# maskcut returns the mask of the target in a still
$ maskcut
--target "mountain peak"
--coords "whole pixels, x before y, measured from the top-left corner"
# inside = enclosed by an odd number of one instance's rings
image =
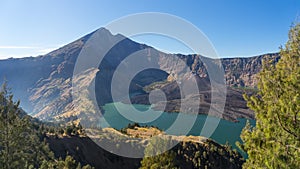
[[[109,30],[104,27],[101,27],[99,28],[90,34],[93,34],[97,32],[98,33],[102,35],[110,36],[114,36]]]

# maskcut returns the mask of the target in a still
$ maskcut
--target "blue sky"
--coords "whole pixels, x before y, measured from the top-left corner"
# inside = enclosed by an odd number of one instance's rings
[[[294,0],[194,0],[190,1],[164,0],[131,0],[127,1],[121,0],[105,0],[101,1],[81,0],[14,0],[0,0],[0,59],[11,57],[15,57],[36,56],[40,54],[44,54],[50,51],[75,40],[86,34],[106,25],[113,20],[126,15],[143,12],[160,12],[167,13],[181,17],[192,23],[205,33],[215,47],[221,57],[249,56],[278,51],[279,46],[284,44],[287,39],[287,34],[291,25],[300,14],[300,0]],[[165,37],[149,36],[135,37],[134,40],[145,43],[167,52],[176,53],[189,53],[190,51],[183,45],[171,39]]]

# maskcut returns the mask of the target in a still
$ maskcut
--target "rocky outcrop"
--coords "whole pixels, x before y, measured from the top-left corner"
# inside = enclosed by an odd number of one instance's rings
[[[260,71],[262,67],[262,62],[263,60],[268,58],[270,59],[274,59],[276,63],[277,63],[280,58],[279,54],[277,53],[269,53],[271,54],[266,54],[258,56],[245,58],[226,58],[222,59],[222,64],[224,68],[225,72],[226,85],[231,86],[238,87],[236,86],[245,87],[254,87],[256,86],[258,81],[257,76]]]

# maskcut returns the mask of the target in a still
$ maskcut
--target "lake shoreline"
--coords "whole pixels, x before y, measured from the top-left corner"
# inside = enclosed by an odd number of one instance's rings
[[[235,144],[238,140],[241,143],[240,134],[246,123],[249,119],[250,124],[254,126],[255,124],[255,120],[251,119],[238,118],[238,122],[234,122],[202,114],[197,114],[194,123],[190,129],[187,133],[182,129],[186,126],[182,124],[182,127],[172,131],[172,132],[166,134],[179,135],[185,135],[202,136],[213,139],[220,144],[224,144],[228,143],[234,148],[239,150]],[[100,122],[103,128],[110,127],[120,130],[123,128],[127,127],[128,124],[132,124],[136,122],[127,119],[124,115],[131,115],[129,105],[119,102],[115,103],[109,103],[102,107],[105,112],[101,121]],[[173,124],[176,119],[181,117],[185,117],[189,118],[190,115],[181,113],[159,112],[152,110],[149,105],[132,105],[136,108],[140,110],[150,110],[153,114],[161,115],[156,119],[148,123],[138,123],[142,126],[154,126],[158,128],[163,131],[167,131]],[[210,127],[216,127],[211,135],[203,135],[202,130]],[[210,126],[208,122],[204,128],[204,126],[206,121],[211,120],[212,123],[217,122],[217,126]],[[118,109],[123,111],[121,115]],[[116,105],[118,108],[117,110]]]

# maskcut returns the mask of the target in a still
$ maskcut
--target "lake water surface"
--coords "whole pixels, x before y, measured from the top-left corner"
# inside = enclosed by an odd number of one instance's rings
[[[227,141],[233,148],[237,148],[235,144],[236,141],[241,141],[240,134],[242,130],[246,123],[247,119],[239,119],[238,118],[239,122],[233,122],[205,115],[190,115],[181,113],[180,118],[195,119],[195,122],[193,126],[189,131],[187,135],[192,135],[199,136],[204,124],[207,119],[211,120],[213,122],[219,122],[217,127],[213,133],[210,138],[221,144],[225,144]],[[117,102],[119,103],[110,103],[103,106],[104,112],[105,110],[104,117],[105,118],[100,121],[101,127],[112,127],[118,129],[124,128],[130,123],[134,123],[135,121],[128,120],[127,118],[135,119],[140,114],[135,114],[134,110],[132,110],[130,105],[125,104]],[[149,105],[134,105],[134,108],[140,111],[146,111],[144,112],[138,112],[143,116],[149,118],[156,119],[150,122],[144,123],[140,123],[140,125],[155,126],[164,131],[170,128],[180,113],[171,113],[155,111],[151,109]],[[177,129],[166,133],[169,134],[180,135],[185,134],[183,129],[177,127]],[[249,120],[252,125],[255,125],[255,120]],[[183,126],[188,125],[185,123],[180,124]],[[117,110],[116,105],[118,108]]]

